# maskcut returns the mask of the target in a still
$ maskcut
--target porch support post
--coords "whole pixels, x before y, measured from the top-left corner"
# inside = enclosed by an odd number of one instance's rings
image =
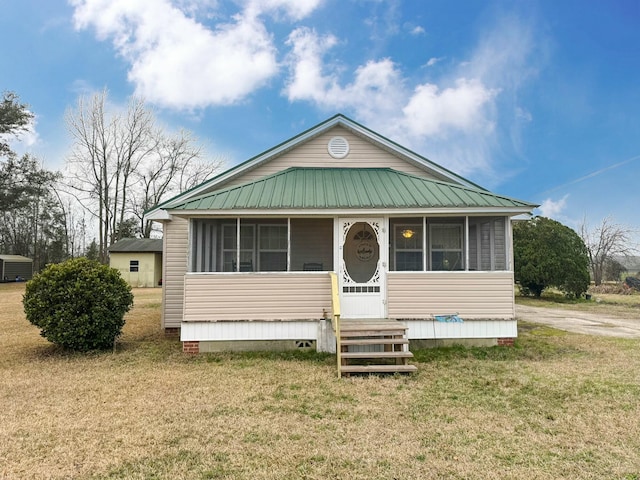
[[[238,272],[240,271],[240,234],[241,229],[240,222],[240,217],[237,217],[237,222],[236,229],[237,227],[236,236],[236,267],[235,271]]]
[[[427,271],[429,270],[428,261],[429,256],[427,250],[427,220],[426,216],[422,216],[423,224],[423,271]]]
[[[291,271],[291,219],[289,216],[287,219],[287,272]]]
[[[469,215],[465,216],[465,233],[464,237],[465,241],[465,271],[469,271]]]

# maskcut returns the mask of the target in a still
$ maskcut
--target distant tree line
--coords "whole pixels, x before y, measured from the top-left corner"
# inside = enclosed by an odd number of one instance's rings
[[[34,259],[34,269],[39,270],[49,263],[57,263],[69,258],[86,256],[106,263],[108,247],[121,238],[130,237],[149,238],[154,231],[154,225],[145,215],[145,211],[171,197],[202,182],[220,168],[221,160],[207,158],[205,150],[189,131],[169,132],[160,126],[153,111],[140,99],[132,97],[124,109],[110,105],[106,90],[88,97],[81,97],[74,108],[67,110],[65,121],[73,143],[62,172],[46,170],[39,160],[28,154],[20,156],[11,148],[11,142],[31,127],[34,115],[14,92],[4,92],[0,104],[0,253],[23,255]]]

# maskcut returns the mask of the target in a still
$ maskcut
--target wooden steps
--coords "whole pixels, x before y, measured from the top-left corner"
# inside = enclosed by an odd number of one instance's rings
[[[340,332],[340,369],[341,375],[348,375],[352,373],[411,373],[417,371],[417,367],[407,363],[408,359],[413,358],[413,354],[408,350],[407,327],[403,323],[386,319],[367,319],[359,320],[349,319],[341,321]]]

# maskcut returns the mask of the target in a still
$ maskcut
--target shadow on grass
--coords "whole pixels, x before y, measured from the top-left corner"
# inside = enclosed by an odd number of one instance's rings
[[[240,352],[227,352],[205,353],[196,356],[188,357],[193,361],[200,361],[208,363],[216,363],[245,361],[287,361],[302,362],[314,364],[333,364],[335,361],[335,355],[311,350],[292,350],[290,351],[262,351]]]

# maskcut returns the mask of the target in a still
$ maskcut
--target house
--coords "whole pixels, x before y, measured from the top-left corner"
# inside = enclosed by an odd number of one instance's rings
[[[33,260],[29,258],[19,255],[0,255],[0,281],[9,282],[30,280],[33,275]]]
[[[155,287],[161,285],[162,273],[162,255],[163,243],[162,239],[147,239],[125,238],[118,241],[109,247],[110,266],[119,270],[123,278],[133,287]]]
[[[383,320],[389,329],[402,330],[401,334],[380,335],[404,341],[451,342],[475,341],[485,344],[512,343],[517,334],[514,304],[511,216],[530,213],[536,205],[493,193],[339,114],[150,210],[149,217],[163,223],[164,242],[162,327],[167,331],[179,330],[184,352],[201,352],[239,348],[309,347],[335,352],[336,344],[331,320],[339,300],[342,328],[361,322],[366,327]],[[352,334],[353,346],[363,336]],[[335,272],[337,281],[332,289],[331,272]]]

